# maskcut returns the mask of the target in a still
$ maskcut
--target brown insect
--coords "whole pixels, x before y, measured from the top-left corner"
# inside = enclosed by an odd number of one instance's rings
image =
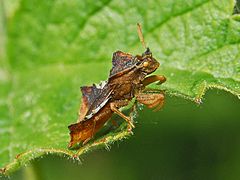
[[[78,122],[69,126],[71,139],[69,145],[69,149],[79,143],[86,144],[103,126],[111,117],[113,113],[116,113],[128,122],[128,128],[130,132],[134,125],[130,116],[127,116],[120,111],[119,108],[124,107],[135,97],[137,102],[145,105],[149,108],[156,108],[157,111],[163,106],[164,100],[164,93],[153,93],[144,88],[148,85],[157,81],[160,83],[166,82],[166,77],[158,75],[146,76],[154,72],[160,65],[158,61],[152,57],[150,49],[146,47],[142,33],[140,24],[138,24],[138,34],[143,46],[146,50],[143,54],[134,56],[130,54],[119,51],[113,52],[112,67],[108,80],[104,81],[99,84],[94,84],[91,86],[85,86],[81,87],[82,97],[81,109],[80,107]]]

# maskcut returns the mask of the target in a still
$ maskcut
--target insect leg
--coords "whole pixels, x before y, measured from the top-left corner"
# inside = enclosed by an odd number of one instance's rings
[[[144,86],[146,86],[154,82],[159,81],[159,84],[161,84],[165,82],[166,80],[165,76],[157,75],[151,75],[153,76],[149,76],[144,79],[143,82],[142,82]]]
[[[117,114],[125,120],[127,121],[131,128],[134,128],[135,127],[132,122],[130,118],[131,117],[129,117],[125,115],[119,110],[118,110],[117,106],[118,107],[124,106],[122,104],[125,102],[123,101],[117,101],[119,102],[114,102],[110,103],[110,106],[111,110]],[[125,103],[126,105],[126,100]]]
[[[152,94],[140,93],[136,95],[136,100],[140,103],[145,105],[149,108],[156,108],[155,111],[157,111],[161,109],[164,103],[164,94],[159,93],[157,94],[152,93],[154,94]]]

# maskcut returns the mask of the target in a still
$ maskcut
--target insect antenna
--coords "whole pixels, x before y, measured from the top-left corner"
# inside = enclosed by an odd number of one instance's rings
[[[137,29],[138,35],[143,47],[146,49],[147,49],[144,39],[141,26],[140,23],[137,23]]]

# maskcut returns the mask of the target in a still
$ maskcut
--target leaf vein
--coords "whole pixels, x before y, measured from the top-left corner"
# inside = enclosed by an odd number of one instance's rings
[[[97,7],[99,8],[94,9],[89,13],[87,17],[83,22],[79,24],[79,28],[78,26],[79,31],[78,31],[73,35],[72,40],[70,40],[69,44],[72,44],[77,38],[82,29],[84,29],[85,25],[87,24],[91,17],[92,17],[102,10],[104,8],[108,6],[108,4],[113,0],[109,0],[106,2],[102,4],[104,5]]]

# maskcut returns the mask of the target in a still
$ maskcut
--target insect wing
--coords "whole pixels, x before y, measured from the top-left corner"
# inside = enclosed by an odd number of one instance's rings
[[[93,95],[93,90],[92,86],[84,86],[80,88],[82,93],[81,107],[79,113],[79,120],[77,121],[82,121],[86,115],[93,101],[94,101],[93,97],[92,93]]]
[[[81,108],[82,111],[80,111],[81,120],[85,120],[89,119],[95,114],[103,107],[104,107],[111,97],[111,94],[112,90],[108,88],[107,83],[106,81],[103,81],[99,84],[95,84],[92,86],[88,86],[87,89],[85,87],[81,88],[83,89],[83,102],[85,98],[88,101],[82,105],[83,109]],[[88,107],[84,109],[84,106]],[[82,112],[82,116],[81,114]]]

